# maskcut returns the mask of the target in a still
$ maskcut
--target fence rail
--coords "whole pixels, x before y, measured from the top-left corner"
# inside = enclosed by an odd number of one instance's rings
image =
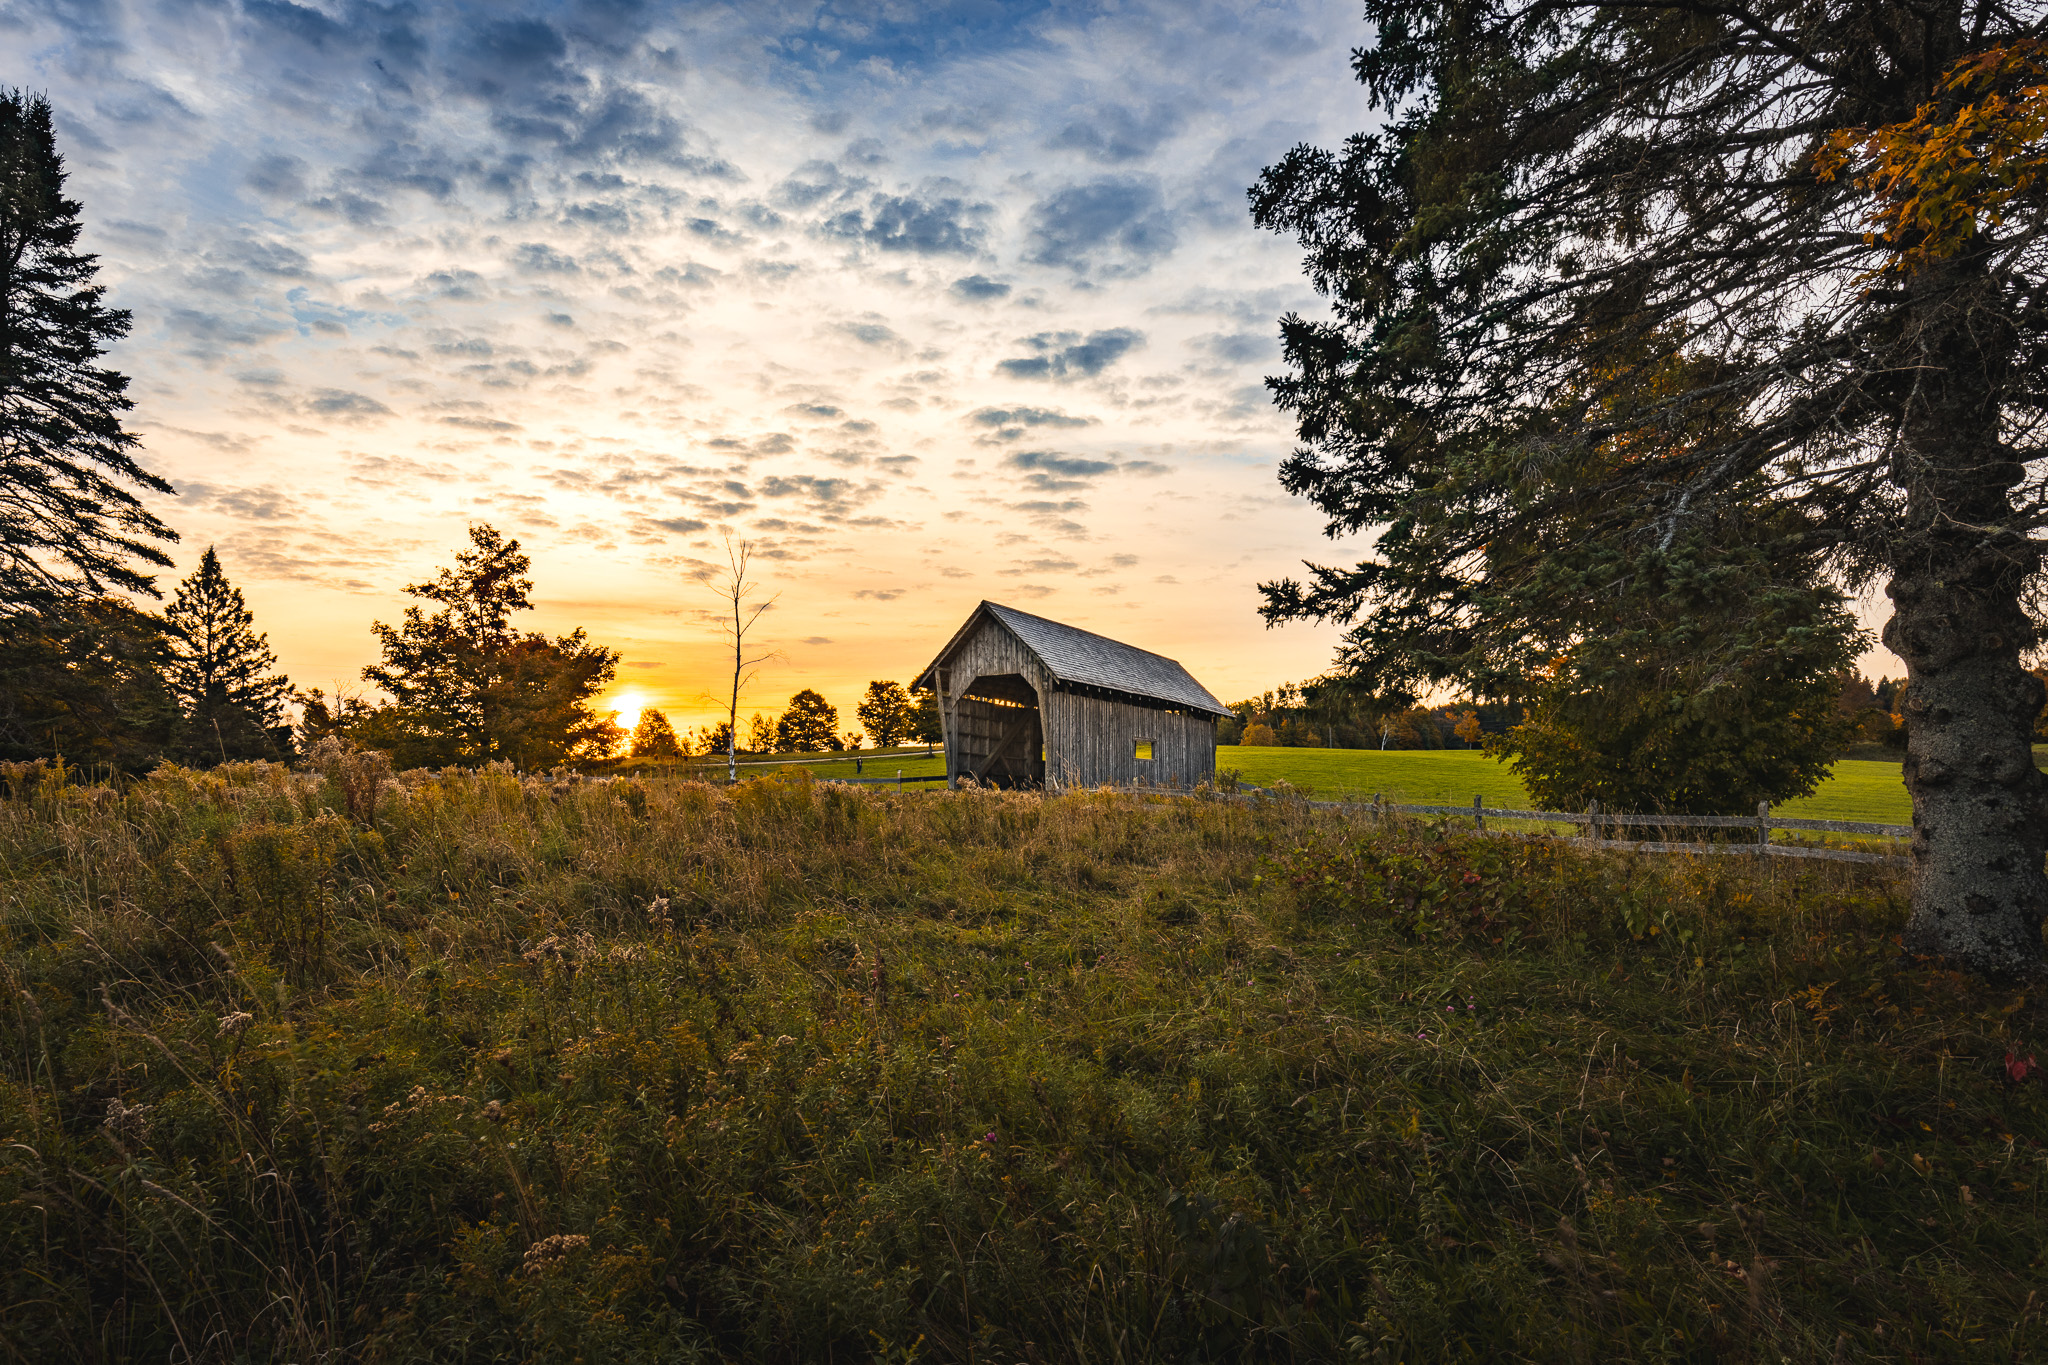
[[[1596,802],[1583,813],[1488,807],[1478,795],[1469,806],[1391,803],[1376,795],[1371,803],[1308,801],[1309,807],[1373,815],[1408,814],[1470,817],[1479,832],[1501,834],[1515,831],[1487,830],[1488,819],[1588,826],[1589,833],[1568,840],[1583,847],[1637,851],[1800,858],[1904,866],[1912,862],[1909,857],[1872,851],[1772,842],[1772,831],[1836,833],[1900,840],[1911,838],[1912,827],[1893,824],[1774,816],[1768,803],[1759,803],[1756,816],[1703,816],[1602,812]],[[1699,842],[1615,837],[1613,832],[1632,829],[1661,830],[1674,828],[1753,830],[1754,841],[1716,844]],[[1245,797],[1254,800],[1271,793],[1256,789]]]

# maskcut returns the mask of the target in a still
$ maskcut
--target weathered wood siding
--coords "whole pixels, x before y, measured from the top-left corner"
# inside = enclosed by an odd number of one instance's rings
[[[949,781],[984,768],[991,751],[1009,734],[1010,741],[983,772],[984,780],[1044,784],[1045,774],[1042,700],[1050,690],[1050,678],[1042,663],[1008,629],[985,616],[977,628],[939,666]],[[979,691],[992,695],[985,698],[969,695]],[[1023,733],[1011,733],[1021,723]]]
[[[1046,667],[1007,628],[986,616],[938,667],[949,780],[981,771],[984,780],[1068,787],[1146,784],[1188,788],[1213,779],[1215,768],[1215,722],[1211,717],[1057,689]],[[1153,745],[1150,760],[1135,757],[1140,741]],[[1009,740],[991,762],[988,757],[1007,736]]]
[[[1068,692],[1054,692],[1047,721],[1048,781],[1057,786],[1131,785],[1135,783],[1188,788],[1213,779],[1215,768],[1215,721],[1208,716],[1156,709],[1126,702]],[[1135,757],[1138,742],[1151,742],[1153,758],[1146,761]]]

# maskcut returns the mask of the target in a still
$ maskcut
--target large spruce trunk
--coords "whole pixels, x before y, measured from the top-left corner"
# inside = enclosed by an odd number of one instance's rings
[[[2002,439],[1998,396],[2012,347],[1995,291],[1983,274],[1959,263],[1915,278],[1906,303],[1902,444],[1895,473],[1907,496],[1905,533],[1897,543],[1890,594],[1896,608],[1883,640],[1906,663],[1908,746],[1903,775],[1913,803],[1914,906],[1905,937],[1906,948],[1994,978],[2014,979],[2041,972],[2043,911],[2048,908],[2048,782],[2032,760],[2032,726],[2043,705],[2044,687],[2020,662],[2036,633],[2021,604],[2022,588],[2039,563],[2039,550],[2012,525],[2011,492],[2025,473]]]

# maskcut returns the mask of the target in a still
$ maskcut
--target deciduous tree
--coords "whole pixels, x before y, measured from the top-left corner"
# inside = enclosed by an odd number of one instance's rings
[[[106,307],[96,257],[76,250],[82,227],[79,204],[64,194],[65,170],[55,145],[51,105],[42,97],[0,88],[0,613],[97,598],[111,589],[156,595],[145,566],[167,567],[172,562],[156,542],[175,541],[177,535],[142,504],[136,490],[170,494],[172,487],[133,458],[138,440],[122,423],[130,407],[126,375],[98,364],[108,345],[129,332],[129,313]],[[104,613],[89,607],[85,616],[104,620]]]
[[[876,748],[888,748],[903,743],[912,734],[917,722],[917,705],[899,682],[872,680],[855,710],[867,740]]]
[[[677,759],[685,756],[682,745],[671,723],[662,711],[651,707],[643,710],[632,734],[631,751],[633,757],[664,759]]]
[[[820,752],[838,748],[837,711],[822,695],[811,689],[803,689],[791,697],[787,707],[775,723],[775,747],[778,752]]]
[[[609,756],[622,738],[616,726],[595,710],[594,702],[616,675],[617,653],[590,642],[582,629],[552,639],[541,632],[520,633],[511,623],[512,613],[531,609],[530,558],[486,523],[470,528],[471,549],[458,553],[456,566],[405,591],[442,607],[432,614],[409,606],[400,625],[374,623],[384,660],[363,670],[363,677],[389,693],[393,706],[379,709],[376,724],[389,733],[394,760],[402,765],[479,764],[501,759],[529,769]]]
[[[729,562],[724,572],[707,565],[697,577],[720,598],[720,626],[732,650],[732,669],[725,728],[729,781],[737,781],[738,706],[741,695],[761,664],[774,657],[774,650],[748,649],[747,638],[763,614],[773,608],[780,594],[756,601],[761,586],[749,576],[754,545],[745,539],[735,542],[728,536],[724,544]]]
[[[1364,675],[1478,682],[1502,663],[1473,632],[1503,640],[1580,601],[1585,579],[1520,559],[1504,578],[1488,549],[1558,523],[1621,569],[1710,546],[1716,525],[1747,520],[1762,554],[1815,564],[1850,590],[1885,579],[1895,608],[1884,639],[1907,663],[1916,878],[1907,946],[1994,975],[2036,972],[2047,896],[2048,791],[2027,747],[2042,688],[2020,665],[2036,634],[2020,595],[2039,568],[2048,486],[2036,471],[2047,413],[2048,297],[2044,292],[2038,16],[1981,0],[1921,7],[1851,0],[1610,4],[1564,0],[1463,0],[1427,6],[1367,0],[1377,37],[1355,66],[1385,125],[1332,151],[1301,147],[1265,173],[1253,194],[1257,221],[1298,236],[1331,315],[1282,321],[1288,373],[1270,382],[1303,438],[1282,482],[1325,510],[1332,534],[1375,532],[1372,558],[1266,587],[1271,619],[1317,616],[1354,622],[1346,662]]]
[[[910,736],[911,741],[930,745],[943,743],[945,739],[942,716],[936,692],[928,688],[917,691],[914,695],[917,707],[916,718]]]

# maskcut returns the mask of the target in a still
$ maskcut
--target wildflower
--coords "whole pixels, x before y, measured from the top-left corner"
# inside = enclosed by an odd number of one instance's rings
[[[149,1123],[148,1117],[153,1106],[145,1105],[126,1105],[117,1096],[108,1100],[103,1126],[109,1134],[117,1139],[146,1139]]]
[[[2022,1084],[2038,1067],[2038,1063],[2032,1053],[2021,1059],[2016,1052],[2008,1050],[2005,1057],[2005,1067],[2013,1082]]]
[[[523,1270],[529,1275],[541,1273],[566,1257],[570,1252],[587,1248],[590,1239],[584,1235],[556,1234],[529,1245],[523,1260]]]
[[[218,1037],[238,1038],[253,1022],[253,1015],[245,1011],[235,1011],[218,1019]]]

